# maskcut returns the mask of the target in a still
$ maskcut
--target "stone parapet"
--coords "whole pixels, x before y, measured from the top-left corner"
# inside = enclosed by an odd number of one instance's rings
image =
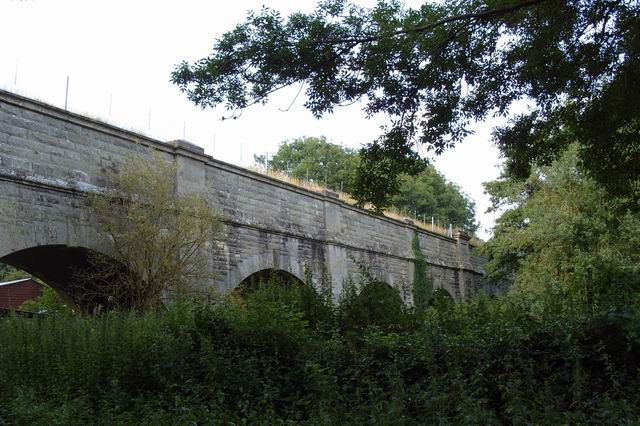
[[[83,192],[102,190],[107,176],[117,171],[125,159],[133,154],[151,156],[150,148],[163,159],[176,161],[175,185],[177,193],[196,193],[218,211],[226,226],[227,239],[212,254],[212,284],[227,291],[257,268],[280,268],[302,277],[307,267],[316,278],[329,275],[337,293],[345,279],[361,274],[358,264],[368,264],[373,275],[394,285],[410,282],[413,278],[412,240],[417,234],[436,286],[445,288],[457,299],[470,297],[482,273],[482,261],[472,254],[468,235],[459,232],[450,238],[420,229],[410,220],[398,220],[379,216],[343,202],[334,191],[314,192],[216,159],[206,154],[203,148],[189,141],[175,140],[167,143],[7,92],[0,90],[0,178],[5,192],[0,195],[0,238],[0,257],[35,244],[94,244],[95,231],[81,201]]]

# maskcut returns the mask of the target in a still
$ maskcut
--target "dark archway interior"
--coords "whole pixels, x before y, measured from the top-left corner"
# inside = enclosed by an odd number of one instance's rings
[[[372,281],[363,287],[357,298],[357,302],[366,308],[371,316],[376,318],[386,316],[399,314],[402,310],[404,303],[398,291],[385,282],[381,281]]]
[[[430,301],[430,305],[439,304],[444,304],[453,303],[454,299],[450,293],[446,289],[442,288],[438,288],[433,291],[432,297]]]
[[[363,328],[371,325],[375,325],[386,329],[390,329],[403,322],[403,312],[404,304],[398,290],[393,288],[383,281],[372,281],[363,287],[358,295],[349,302],[346,311],[345,323],[350,327]]]
[[[332,314],[331,309],[323,300],[314,287],[305,283],[293,274],[283,270],[266,269],[257,272],[248,277],[240,283],[232,293],[232,296],[242,303],[248,303],[252,300],[258,303],[276,303],[286,305],[302,314],[302,318],[308,321],[312,326],[329,320]]]
[[[237,287],[237,291],[244,292],[254,290],[262,285],[277,284],[285,286],[296,286],[305,285],[303,282],[290,272],[282,270],[270,269],[265,269],[254,273],[242,281]]]
[[[115,266],[110,271],[119,270],[124,271],[124,267],[105,255],[83,247],[71,247],[63,245],[44,245],[21,250],[0,258],[0,262],[4,263],[27,272],[45,283],[75,304],[87,310],[92,310],[96,305],[108,306],[108,301],[101,297],[96,289],[97,284],[94,278],[99,274],[98,265],[109,263]]]

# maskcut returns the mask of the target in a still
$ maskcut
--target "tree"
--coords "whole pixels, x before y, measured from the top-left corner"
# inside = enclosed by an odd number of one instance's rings
[[[348,148],[328,142],[324,137],[304,137],[282,143],[277,152],[270,160],[264,155],[255,157],[255,161],[262,166],[289,173],[298,179],[307,179],[324,184],[326,178],[326,186],[334,190],[339,190],[352,194],[355,186],[356,178],[356,169],[360,163],[360,158],[358,153]],[[389,197],[389,204],[408,215],[414,215],[421,218],[436,218],[443,223],[449,223],[474,233],[477,229],[475,218],[475,203],[464,194],[458,186],[448,181],[430,164],[423,172],[414,177],[402,173],[398,180],[398,193],[394,198]]]
[[[158,308],[164,297],[178,298],[190,293],[210,279],[207,254],[210,244],[220,237],[221,224],[216,215],[203,199],[194,194],[176,195],[174,188],[175,165],[152,156],[152,161],[139,157],[130,157],[123,165],[119,173],[108,177],[107,192],[90,194],[86,201],[96,217],[105,243],[104,251],[107,256],[93,256],[91,272],[82,281],[92,281],[96,283],[87,297],[93,299],[107,300],[116,307],[141,311]]]
[[[269,159],[264,156],[255,156],[255,161],[262,166],[285,172],[296,178],[314,181],[334,190],[351,192],[359,159],[357,153],[353,150],[327,141],[325,137],[303,137],[283,142],[275,155]]]
[[[506,209],[496,223],[494,237],[481,248],[490,260],[485,266],[489,279],[495,281],[506,280],[514,283],[514,289],[532,292],[553,289],[557,292],[576,292],[590,304],[605,297],[618,296],[640,288],[640,214],[629,212],[619,216],[612,207],[608,195],[596,181],[581,171],[578,166],[579,145],[573,143],[561,157],[549,166],[535,166],[526,181],[515,180],[507,174],[485,186],[491,196],[494,209]]]
[[[495,132],[495,141],[508,161],[506,166],[513,175],[525,179],[532,163],[549,164],[573,141],[579,142],[580,164],[626,207],[640,207],[640,66],[640,3],[629,0],[464,0],[440,3],[426,3],[416,9],[406,9],[397,1],[379,0],[374,8],[366,9],[341,0],[324,0],[311,14],[295,13],[285,19],[276,11],[265,8],[258,13],[250,13],[245,21],[216,41],[212,54],[192,64],[183,61],[172,73],[172,80],[196,104],[204,107],[222,104],[235,112],[257,103],[266,103],[271,92],[296,84],[306,87],[306,107],[318,117],[342,105],[364,99],[366,116],[385,112],[391,119],[380,138],[363,146],[355,193],[359,200],[381,206],[400,188],[396,176],[401,172],[418,173],[423,165],[415,146],[422,145],[437,154],[469,135],[468,124],[492,115],[507,115],[515,101],[530,100],[532,108]],[[567,125],[577,130],[575,139],[548,138]]]
[[[409,214],[413,214],[419,218],[423,218],[428,221],[432,216],[442,223],[450,224],[473,233],[477,230],[478,225],[475,219],[475,203],[455,184],[447,181],[431,164],[422,172],[414,177],[404,174],[400,178],[400,187],[397,195],[392,198],[392,205],[396,208]]]

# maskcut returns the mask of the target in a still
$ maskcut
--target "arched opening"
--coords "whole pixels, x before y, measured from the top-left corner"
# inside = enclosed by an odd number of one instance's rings
[[[116,279],[118,274],[126,272],[124,267],[111,258],[101,253],[82,247],[73,247],[62,245],[45,245],[20,250],[0,258],[0,262],[23,271],[40,280],[74,305],[86,311],[92,311],[99,306],[106,307],[110,305],[107,295],[100,291],[100,283]],[[104,265],[109,265],[108,269]]]
[[[298,297],[301,292],[312,291],[315,295],[315,290],[308,286],[297,277],[288,271],[273,269],[263,269],[248,276],[239,283],[231,293],[232,298],[242,303],[246,302],[249,297],[257,297],[278,300],[283,300]]]
[[[258,304],[273,303],[285,305],[300,311],[305,319],[313,326],[328,319],[331,314],[331,310],[312,286],[305,283],[299,278],[288,271],[273,269],[263,269],[252,274],[245,278],[232,292],[231,297],[242,304],[254,302]]]
[[[383,281],[373,281],[362,288],[360,292],[348,305],[346,311],[346,318],[347,326],[360,328],[364,328],[371,325],[375,325],[384,328],[393,328],[402,324],[404,316],[404,304],[398,290],[393,288]]]
[[[454,303],[454,299],[450,293],[446,289],[442,288],[438,288],[434,290],[429,304],[432,306],[448,305]]]
[[[285,287],[292,287],[305,285],[298,277],[287,271],[275,269],[263,269],[250,275],[240,282],[236,288],[236,290],[242,293],[246,293],[248,291],[252,291],[263,285],[277,285]]]

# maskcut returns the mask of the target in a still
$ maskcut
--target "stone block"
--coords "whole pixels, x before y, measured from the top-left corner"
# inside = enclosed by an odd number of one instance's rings
[[[197,193],[209,202],[226,221],[226,240],[214,245],[221,253],[212,253],[212,285],[228,290],[237,284],[235,280],[259,267],[279,267],[301,276],[305,266],[310,267],[315,277],[330,276],[336,293],[340,291],[343,280],[360,273],[354,258],[369,264],[374,273],[391,284],[408,283],[413,277],[413,253],[411,247],[413,236],[417,232],[432,278],[456,298],[469,297],[477,286],[484,260],[474,254],[466,235],[456,233],[455,238],[441,237],[416,229],[411,219],[399,221],[377,216],[341,202],[334,191],[312,192],[213,159],[205,155],[202,148],[188,141],[180,140],[164,143],[0,90],[0,172],[13,177],[0,183],[0,236],[14,234],[11,244],[0,243],[0,257],[7,251],[32,244],[71,243],[91,248],[96,246],[96,238],[78,194],[90,186],[100,187],[110,173],[115,173],[126,158],[132,155],[150,155],[148,147],[155,149],[166,160],[177,160],[176,189],[179,193]]]

